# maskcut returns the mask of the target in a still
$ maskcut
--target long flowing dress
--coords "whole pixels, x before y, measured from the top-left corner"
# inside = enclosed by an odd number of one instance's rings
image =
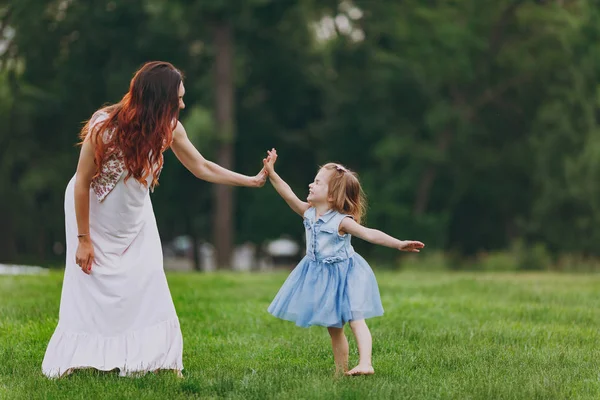
[[[48,345],[42,365],[43,374],[51,378],[59,377],[79,368],[93,368],[104,371],[119,369],[122,376],[163,369],[182,370],[183,341],[179,322],[164,273],[161,243],[151,202],[148,187],[131,178],[125,182],[124,162],[116,155],[103,165],[101,175],[93,181],[90,191],[90,236],[96,253],[91,275],[86,275],[75,262],[75,255],[78,244],[74,199],[75,176],[68,184],[65,195],[66,261],[58,324]],[[96,118],[95,124],[102,118]]]

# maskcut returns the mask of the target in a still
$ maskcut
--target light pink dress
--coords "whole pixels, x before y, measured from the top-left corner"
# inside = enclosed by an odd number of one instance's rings
[[[122,159],[115,157],[107,162],[100,177],[95,179],[90,190],[90,236],[94,245],[95,257],[91,275],[84,274],[74,260],[78,243],[74,199],[74,176],[68,184],[65,196],[65,210],[67,254],[58,325],[48,345],[42,365],[43,374],[52,378],[60,377],[74,368],[93,368],[106,371],[118,368],[121,375],[164,369],[182,370],[183,341],[179,323],[164,272],[162,249],[148,189],[133,178],[123,181],[126,175]],[[93,123],[99,123],[106,115],[99,114]]]

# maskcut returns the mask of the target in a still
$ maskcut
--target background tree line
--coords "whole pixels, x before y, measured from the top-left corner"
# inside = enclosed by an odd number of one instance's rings
[[[60,260],[52,250],[54,243],[64,241],[63,199],[65,186],[75,170],[78,155],[77,134],[82,122],[104,103],[120,100],[134,71],[145,61],[158,59],[172,62],[185,73],[187,109],[180,116],[193,142],[207,158],[246,174],[257,174],[267,148],[279,149],[278,171],[302,197],[320,164],[334,159],[359,172],[369,199],[368,225],[402,238],[422,239],[431,248],[463,257],[479,252],[507,249],[519,242],[523,247],[542,246],[551,255],[570,253],[590,258],[600,255],[600,235],[600,135],[598,129],[600,58],[600,5],[598,1],[458,0],[454,1],[382,0],[345,1],[281,0],[7,0],[0,7],[0,261],[53,263]],[[260,243],[287,233],[301,242],[303,233],[297,217],[268,185],[260,190],[221,187],[198,181],[169,154],[153,202],[163,242],[183,233],[216,244],[220,265],[227,266],[233,244],[249,241]],[[366,255],[384,260],[397,257],[394,251],[356,244]]]

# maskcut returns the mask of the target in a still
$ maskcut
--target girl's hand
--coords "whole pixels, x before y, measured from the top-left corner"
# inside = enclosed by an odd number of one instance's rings
[[[76,264],[81,268],[83,272],[87,274],[91,274],[94,257],[94,252],[93,245],[88,235],[80,238],[79,244],[76,251]]]
[[[275,149],[274,148],[270,150],[268,150],[268,157],[265,159],[263,159],[264,170],[265,169],[269,175],[274,173],[274,165],[277,159],[277,154]]]
[[[416,241],[401,241],[401,243],[398,247],[398,250],[402,251],[413,252],[420,252],[419,248],[420,249],[425,246],[422,242]]]

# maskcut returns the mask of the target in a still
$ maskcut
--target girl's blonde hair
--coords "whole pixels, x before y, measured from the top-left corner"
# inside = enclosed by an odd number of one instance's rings
[[[366,198],[359,181],[357,174],[342,165],[335,163],[327,163],[320,168],[332,172],[329,181],[328,196],[332,199],[331,203],[334,210],[341,213],[351,215],[358,224],[364,219],[366,212]]]

